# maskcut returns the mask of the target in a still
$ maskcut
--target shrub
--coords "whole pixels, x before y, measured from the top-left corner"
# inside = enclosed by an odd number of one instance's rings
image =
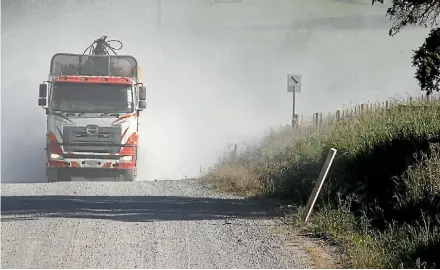
[[[334,237],[346,247],[349,258],[356,267],[404,267],[440,265],[436,256],[431,254],[440,254],[438,233],[440,206],[440,148],[435,146],[440,140],[440,108],[438,100],[430,101],[422,100],[406,104],[395,104],[387,109],[379,109],[366,115],[328,121],[328,127],[317,132],[311,128],[301,133],[294,131],[289,127],[274,130],[251,152],[245,152],[235,159],[220,163],[210,171],[208,178],[216,183],[217,187],[232,191],[242,191],[249,195],[261,194],[293,200],[300,206],[305,204],[320,170],[329,148],[334,147],[338,152],[328,176],[327,182],[316,205],[317,210],[312,222],[314,232]],[[349,208],[341,208],[340,201],[350,200]],[[425,225],[428,219],[430,226]]]

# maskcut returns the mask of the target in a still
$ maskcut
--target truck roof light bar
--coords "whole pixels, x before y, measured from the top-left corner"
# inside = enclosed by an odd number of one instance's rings
[[[99,83],[120,84],[128,84],[132,85],[134,83],[130,79],[117,77],[118,78],[104,77],[98,77],[92,76],[94,77],[82,76],[60,76],[55,79],[56,82],[65,82],[86,83]]]

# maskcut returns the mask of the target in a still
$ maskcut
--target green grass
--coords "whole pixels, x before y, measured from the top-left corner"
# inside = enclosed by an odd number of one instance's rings
[[[415,106],[401,106],[395,105],[369,113],[361,117],[352,117],[337,121],[331,120],[329,125],[317,132],[311,129],[301,133],[294,131],[289,127],[272,130],[256,149],[242,152],[235,158],[226,156],[204,175],[204,179],[212,182],[216,188],[235,193],[246,195],[260,195],[287,199],[297,204],[301,210],[306,202],[328,151],[333,146],[338,152],[316,205],[310,224],[302,224],[298,218],[301,211],[291,217],[295,225],[319,235],[330,237],[345,247],[351,265],[356,268],[421,267],[440,267],[440,238],[439,234],[440,218],[440,149],[437,145],[440,141],[440,108],[438,100],[429,102],[421,100],[410,104]]]

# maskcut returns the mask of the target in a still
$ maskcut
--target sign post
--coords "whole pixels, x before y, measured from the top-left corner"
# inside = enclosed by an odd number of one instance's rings
[[[296,100],[296,93],[300,93],[301,91],[301,75],[295,74],[288,74],[287,76],[287,80],[288,92],[292,92],[292,97],[293,95],[292,102],[292,127],[295,127],[297,119],[296,114],[295,106]]]

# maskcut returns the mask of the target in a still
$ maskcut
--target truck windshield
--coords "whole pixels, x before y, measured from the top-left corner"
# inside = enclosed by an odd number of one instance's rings
[[[114,84],[81,83],[57,82],[53,84],[53,89],[51,101],[51,109],[56,111],[73,112],[111,113],[127,113],[133,111],[133,102],[132,85]]]

